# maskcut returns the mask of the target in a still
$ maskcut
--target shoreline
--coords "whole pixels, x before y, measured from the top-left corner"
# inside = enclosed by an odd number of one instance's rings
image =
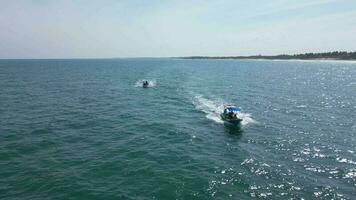
[[[343,61],[356,61],[356,52],[336,51],[332,51],[334,52],[314,53],[292,54],[267,55],[262,55],[238,56],[189,56],[181,57],[179,58],[188,59],[254,59],[273,60],[316,60],[321,61],[319,60],[326,61],[330,60]]]
[[[225,57],[227,58],[209,57],[203,57],[199,58],[195,57],[173,57],[174,59],[178,59],[197,60],[259,60],[264,61],[268,60],[273,61],[331,61],[350,62],[356,62],[356,59],[343,59],[325,58],[305,59],[300,59],[296,58],[290,59],[272,58],[231,58]]]
[[[174,58],[174,59],[193,60],[242,60],[267,61],[291,61],[297,62],[295,61],[304,62],[335,62],[352,63],[356,63],[356,60],[354,59],[300,59],[296,58],[290,59],[266,58],[191,58],[183,57],[185,58],[179,57],[181,58]]]

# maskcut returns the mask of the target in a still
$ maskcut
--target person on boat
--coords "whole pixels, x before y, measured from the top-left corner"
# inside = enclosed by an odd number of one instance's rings
[[[228,114],[228,118],[231,119],[235,118],[234,117],[234,113],[230,111]]]

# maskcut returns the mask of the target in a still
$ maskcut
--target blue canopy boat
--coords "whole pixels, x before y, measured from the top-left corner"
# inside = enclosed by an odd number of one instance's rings
[[[230,104],[225,104],[223,113],[221,113],[221,117],[224,121],[235,124],[239,124],[243,119],[242,119],[240,111],[241,111],[241,108],[237,106]]]

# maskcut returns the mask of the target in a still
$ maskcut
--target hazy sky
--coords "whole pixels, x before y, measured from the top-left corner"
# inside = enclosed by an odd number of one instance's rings
[[[296,53],[332,51],[337,50],[356,51],[356,0],[202,0],[160,0],[22,0],[0,0],[0,58],[42,58],[107,57],[176,56],[201,55],[215,56]]]

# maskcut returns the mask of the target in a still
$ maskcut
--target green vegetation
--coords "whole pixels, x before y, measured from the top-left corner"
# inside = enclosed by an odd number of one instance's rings
[[[251,56],[235,56],[219,57],[199,56],[183,57],[181,58],[188,59],[282,59],[286,60],[291,59],[298,59],[307,60],[320,59],[341,60],[356,60],[356,52],[336,51],[332,52],[322,53],[309,53],[301,54],[287,55],[285,54],[273,56],[265,56],[261,55]]]

